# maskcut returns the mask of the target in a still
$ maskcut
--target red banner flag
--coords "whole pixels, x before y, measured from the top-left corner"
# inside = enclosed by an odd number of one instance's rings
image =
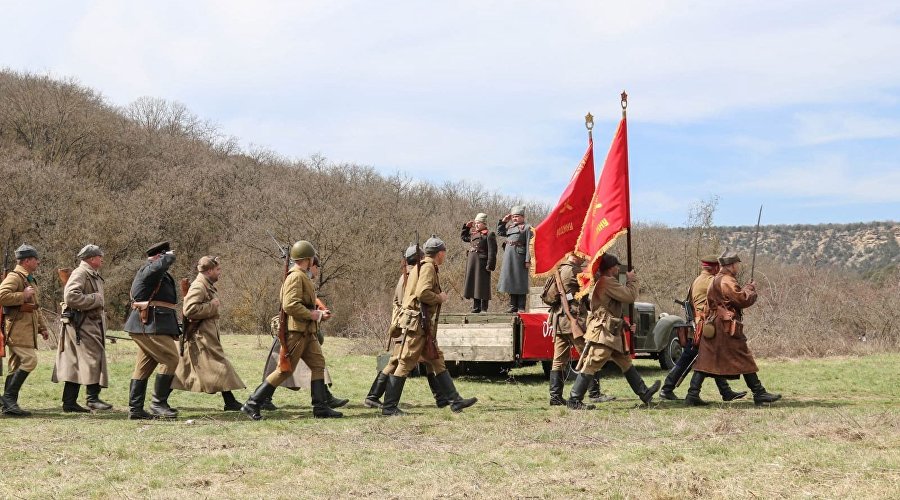
[[[566,255],[574,250],[579,235],[579,231],[591,202],[594,173],[593,145],[590,141],[587,150],[571,178],[570,182],[560,198],[558,204],[542,222],[533,229],[534,233],[531,242],[532,263],[531,274],[536,277],[552,273],[560,262],[565,259]]]
[[[576,252],[591,262],[579,276],[581,287],[581,295],[586,294],[594,282],[594,276],[598,270],[600,257],[615,241],[620,236],[626,233],[630,228],[629,185],[626,118],[623,116],[615,135],[586,216],[576,246]]]

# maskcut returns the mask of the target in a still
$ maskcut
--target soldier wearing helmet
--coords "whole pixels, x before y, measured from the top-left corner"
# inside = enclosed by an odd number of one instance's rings
[[[389,375],[381,414],[388,416],[395,416],[404,414],[398,407],[406,379],[419,362],[426,350],[427,330],[433,333],[436,326],[436,311],[441,304],[447,301],[448,295],[441,290],[438,272],[446,257],[446,245],[441,239],[434,235],[424,243],[425,256],[420,265],[411,270],[405,289],[398,323],[403,333],[403,340],[400,346],[399,361],[396,369]],[[457,391],[450,375],[446,368],[442,353],[437,349],[437,358],[424,360],[434,373],[437,391],[444,399],[448,400],[453,411],[458,412],[474,404],[477,398],[462,398]]]
[[[314,418],[334,418],[344,416],[328,406],[329,399],[324,377],[325,361],[317,335],[320,322],[331,318],[331,312],[327,310],[319,310],[316,306],[316,295],[314,285],[308,274],[317,252],[309,241],[299,240],[290,248],[290,257],[294,265],[283,282],[280,293],[281,306],[287,316],[287,326],[286,347],[292,369],[296,369],[301,359],[311,370],[311,395]],[[277,387],[291,376],[292,372],[283,372],[276,370],[269,375],[254,392],[243,406],[241,410],[254,420],[261,420],[260,405],[271,397]]]

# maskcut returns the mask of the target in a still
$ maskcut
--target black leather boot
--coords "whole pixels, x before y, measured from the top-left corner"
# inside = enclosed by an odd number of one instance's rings
[[[435,376],[439,391],[446,400],[448,400],[452,411],[457,413],[473,405],[478,401],[477,398],[462,398],[455,388],[455,385],[449,371],[446,370]]]
[[[248,415],[253,420],[257,421],[263,418],[260,412],[262,402],[263,402],[271,398],[276,388],[264,380],[244,404],[241,408],[241,411]]]
[[[387,387],[388,375],[384,374],[383,372],[379,371],[363,403],[367,408],[381,408],[382,406],[380,399],[384,394]]]
[[[549,387],[549,406],[562,406],[566,405],[566,401],[563,397],[564,384],[563,380],[563,372],[555,370],[550,372]]]
[[[80,390],[80,384],[66,381],[64,384],[64,388],[62,396],[62,411],[68,413],[91,413],[88,409],[80,406],[77,402],[78,394]]]
[[[526,305],[527,295],[523,294],[517,294],[516,296],[517,310],[519,312],[524,312],[526,309]]]
[[[240,411],[242,406],[236,399],[231,391],[224,391],[221,393],[224,401],[223,411]]]
[[[405,413],[400,410],[398,406],[406,381],[406,377],[400,377],[389,374],[386,389],[384,395],[384,402],[382,406],[382,416],[401,416]]]
[[[692,376],[687,394],[684,400],[686,406],[707,406],[710,404],[700,399],[700,394],[703,382],[706,377],[706,374],[695,371]]]
[[[113,406],[101,400],[99,396],[101,391],[101,388],[99,384],[90,384],[86,386],[86,403],[88,408],[94,410],[103,411],[112,409]]]
[[[518,310],[517,304],[516,295],[510,294],[509,297],[509,308],[504,312],[509,313],[516,313]]]
[[[471,310],[472,313],[480,313],[481,311],[481,303],[480,299],[474,299],[473,302],[473,307]]]
[[[278,410],[278,408],[273,402],[271,397],[270,397],[264,401],[262,401],[258,407],[262,410],[269,411],[273,411]]]
[[[429,387],[435,400],[436,406],[439,408],[443,408],[449,405],[450,401],[446,398],[442,390],[440,385],[437,380],[437,376],[432,373],[428,373],[427,376]]]
[[[682,371],[677,364],[667,375],[664,381],[659,395],[660,399],[675,401],[681,400],[674,393],[675,386],[682,373]]]
[[[582,373],[579,373],[571,389],[569,398],[567,402],[567,407],[574,410],[591,410],[595,408],[595,406],[590,404],[584,404],[583,400],[588,388],[593,380],[593,375],[586,375]]]
[[[631,366],[628,370],[623,373],[632,390],[641,400],[645,405],[649,405],[655,393],[659,390],[661,383],[658,379],[648,388],[634,366]]]
[[[336,411],[329,407],[328,391],[324,379],[320,379],[311,381],[311,395],[313,410],[313,416],[316,418],[339,418],[344,415],[340,412]]]
[[[147,380],[132,379],[131,382],[129,392],[129,419],[134,420],[153,419],[155,417],[144,410],[144,404],[147,385]]]
[[[741,391],[737,392],[732,390],[727,380],[723,377],[714,377],[715,382],[722,398],[722,400],[727,402],[743,398],[747,395],[747,391]]]
[[[2,413],[6,415],[15,416],[20,416],[24,417],[31,416],[31,413],[19,407],[18,402],[19,391],[30,373],[20,369],[17,370],[8,375],[6,381],[4,394],[0,399],[2,403]]]
[[[150,413],[160,418],[176,418],[178,414],[177,410],[169,406],[168,402],[168,398],[172,390],[171,385],[175,375],[157,374],[155,380],[154,391],[151,397],[151,402],[149,407]]]
[[[328,407],[334,409],[342,407],[349,403],[349,399],[345,399],[337,398],[330,392],[330,389],[326,383],[325,387],[327,403]]]
[[[744,374],[744,379],[751,391],[752,391],[755,405],[759,406],[776,402],[781,399],[781,394],[768,393],[763,386],[756,373],[751,373],[749,374]]]
[[[594,403],[601,403],[615,400],[615,397],[604,394],[601,390],[599,381],[600,375],[599,371],[594,374],[594,377],[588,389],[588,400]]]
[[[481,300],[481,312],[488,312],[489,300],[485,299],[486,300]]]

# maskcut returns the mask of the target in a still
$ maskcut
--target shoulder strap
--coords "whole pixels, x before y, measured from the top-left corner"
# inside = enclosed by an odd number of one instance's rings
[[[570,310],[566,294],[562,285],[561,274],[558,266],[555,272],[555,282],[560,295],[560,299],[563,311],[570,323],[570,325],[574,337],[582,337],[584,334]]]

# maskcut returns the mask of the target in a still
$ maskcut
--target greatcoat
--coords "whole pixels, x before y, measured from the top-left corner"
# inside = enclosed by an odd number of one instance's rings
[[[461,232],[461,240],[471,244],[467,252],[463,298],[468,299],[491,300],[491,273],[496,267],[497,242],[495,233],[487,230],[478,231],[463,224]]]
[[[225,354],[220,339],[218,327],[219,307],[211,302],[218,296],[215,286],[203,273],[198,273],[183,300],[183,316],[188,320],[199,322],[196,331],[185,339],[184,353],[180,358],[172,388],[196,392],[213,393],[241,389],[246,387]]]
[[[729,270],[722,268],[710,285],[707,296],[707,321],[712,322],[715,328],[715,335],[711,339],[705,337],[701,339],[698,357],[694,367],[694,371],[715,375],[725,376],[731,378],[750,373],[756,373],[758,369],[749,347],[740,322],[742,318],[742,309],[753,305],[757,299],[757,292],[742,288]],[[732,335],[731,323],[724,318],[723,311],[729,311],[734,314],[734,319],[738,322]]]
[[[108,387],[108,374],[105,347],[106,322],[104,305],[104,282],[102,276],[86,262],[82,261],[77,268],[73,270],[64,288],[64,297],[63,310],[76,312],[62,326],[52,378],[53,382],[71,382],[84,385],[98,384],[102,387]]]
[[[524,295],[529,294],[529,269],[525,267],[525,263],[530,263],[530,254],[529,247],[532,234],[532,227],[526,223],[508,226],[501,219],[498,224],[497,235],[506,237],[498,290],[509,294]]]

